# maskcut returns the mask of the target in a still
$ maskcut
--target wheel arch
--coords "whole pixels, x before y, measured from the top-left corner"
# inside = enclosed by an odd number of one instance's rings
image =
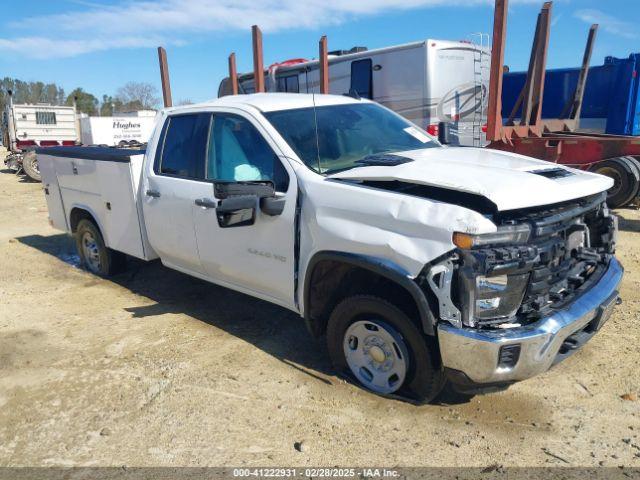
[[[106,245],[107,241],[104,230],[98,220],[98,216],[95,214],[91,208],[85,205],[74,205],[71,209],[69,213],[68,225],[71,233],[74,234],[76,231],[79,223],[82,219],[86,219],[92,221],[96,226],[98,228],[104,239]]]
[[[348,295],[359,293],[358,288],[376,286],[385,290],[376,292],[386,298],[395,295],[403,302],[398,307],[402,308],[424,333],[431,336],[435,335],[435,320],[428,299],[418,284],[400,267],[392,262],[371,256],[334,251],[323,251],[315,254],[309,261],[305,272],[303,290],[303,308],[305,322],[309,331],[317,337],[324,333],[330,309]],[[331,289],[326,288],[327,284],[333,285]],[[353,280],[354,284],[349,283]]]

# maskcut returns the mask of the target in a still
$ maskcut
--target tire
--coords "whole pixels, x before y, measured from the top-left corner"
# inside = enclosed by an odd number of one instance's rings
[[[75,235],[76,243],[76,247],[83,267],[94,274],[104,277],[111,276],[120,272],[125,269],[126,258],[124,254],[106,247],[102,234],[96,225],[90,220],[86,219],[82,219],[78,224]]]
[[[357,295],[345,299],[336,306],[331,314],[327,327],[327,342],[330,357],[336,369],[340,372],[350,373],[366,389],[382,395],[398,394],[420,402],[430,402],[438,395],[444,386],[445,380],[440,364],[439,354],[435,339],[423,335],[416,325],[400,309],[383,299],[367,295]]]
[[[636,196],[640,188],[640,171],[635,160],[631,157],[619,157],[599,162],[592,167],[591,171],[610,177],[614,180],[614,185],[607,193],[607,202],[610,208],[619,208],[628,205]]]
[[[462,392],[458,390],[449,382],[447,382],[439,395],[437,400],[439,404],[448,405],[458,405],[468,403],[475,397],[476,393]]]
[[[39,182],[43,181],[40,173],[37,160],[37,156],[35,151],[28,151],[23,155],[22,164],[23,169],[26,175],[34,181]]]
[[[635,167],[638,172],[638,176],[640,179],[640,157],[626,156],[628,157],[624,157],[631,162]],[[637,198],[640,194],[640,181],[638,182],[639,186],[639,187],[638,191],[630,203],[633,203]]]

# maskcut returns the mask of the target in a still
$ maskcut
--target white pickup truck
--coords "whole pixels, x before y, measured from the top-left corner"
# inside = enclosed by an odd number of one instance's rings
[[[338,95],[274,94],[228,96],[203,104],[165,109],[159,116],[146,152],[85,147],[57,147],[40,150],[39,160],[52,226],[75,235],[81,261],[91,272],[107,276],[123,267],[125,254],[147,260],[159,258],[165,266],[282,306],[301,314],[313,336],[326,335],[329,352],[335,367],[374,392],[430,401],[448,383],[465,393],[496,390],[545,371],[577,350],[601,328],[619,299],[617,288],[624,272],[614,255],[617,225],[604,200],[612,181],[602,176],[495,150],[446,147],[395,113],[373,102]]]

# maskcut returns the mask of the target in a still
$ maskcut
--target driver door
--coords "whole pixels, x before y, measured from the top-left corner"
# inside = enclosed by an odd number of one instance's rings
[[[294,274],[295,264],[294,246],[297,187],[293,171],[289,165],[283,164],[276,154],[277,146],[256,121],[248,117],[226,112],[215,112],[210,126],[205,178],[213,184],[209,196],[194,210],[194,222],[200,261],[205,273],[213,281],[275,302],[295,310]],[[215,191],[219,191],[222,185],[226,191],[241,190],[247,192],[264,190],[264,181],[271,181],[275,186],[276,196],[285,202],[281,213],[271,211],[267,214],[256,197],[253,210],[246,208],[234,215],[223,218],[221,205],[226,201],[216,197]]]

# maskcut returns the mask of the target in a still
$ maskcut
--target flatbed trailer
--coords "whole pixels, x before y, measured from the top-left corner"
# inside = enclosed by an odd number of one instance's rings
[[[548,161],[586,170],[590,170],[597,166],[603,159],[616,158],[629,156],[636,157],[640,156],[640,138],[603,134],[586,134],[571,132],[563,132],[555,133],[544,133],[539,137],[535,136],[519,138],[512,138],[510,142],[492,142],[489,148],[517,153]]]

